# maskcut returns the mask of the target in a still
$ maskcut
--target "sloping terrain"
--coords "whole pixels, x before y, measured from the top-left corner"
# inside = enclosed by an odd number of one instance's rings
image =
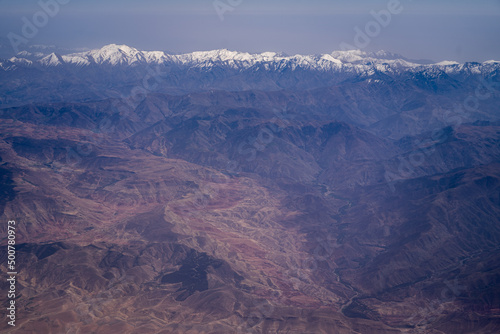
[[[440,72],[430,77],[412,70],[352,76],[329,86],[280,90],[267,87],[237,91],[206,90],[172,94],[169,84],[130,99],[101,95],[90,78],[88,88],[67,85],[68,91],[60,93],[48,83],[38,86],[23,103],[6,85],[1,87],[11,101],[0,110],[0,177],[2,181],[0,208],[3,221],[17,220],[18,318],[15,329],[2,322],[0,329],[8,333],[442,333],[496,333],[500,331],[500,144],[497,81],[498,71],[493,64],[482,64],[483,74],[468,74],[464,64],[458,72],[428,66],[425,73]],[[60,64],[39,64],[33,67],[4,71],[24,81],[22,71],[41,71],[40,81],[48,73],[60,71]],[[475,108],[456,109],[477,92],[490,94]],[[135,64],[102,62],[108,66],[131,70],[122,75],[141,75]],[[7,253],[0,253],[0,270],[6,274]],[[111,90],[120,78],[103,76]],[[6,224],[0,226],[2,246],[6,244]],[[83,78],[96,68],[80,67]],[[490,80],[491,87],[478,86],[483,80]],[[301,69],[314,78],[314,69]],[[210,74],[231,75],[205,69]],[[50,90],[49,98],[37,94]],[[0,289],[7,289],[7,281],[2,281]]]

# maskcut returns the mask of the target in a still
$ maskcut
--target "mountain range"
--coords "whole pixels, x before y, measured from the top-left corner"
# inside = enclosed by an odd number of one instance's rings
[[[266,52],[259,54],[252,54],[244,52],[230,51],[226,49],[179,54],[170,54],[160,51],[141,51],[135,48],[124,45],[109,44],[100,49],[66,54],[59,54],[55,52],[48,54],[39,51],[35,53],[23,51],[3,62],[2,68],[7,69],[18,64],[25,65],[59,66],[69,64],[84,66],[95,65],[126,65],[157,64],[198,67],[223,66],[240,69],[244,69],[262,65],[266,68],[273,70],[289,66],[293,69],[299,68],[324,71],[335,70],[339,71],[343,67],[352,67],[360,73],[363,72],[362,68],[374,67],[382,71],[394,68],[419,68],[419,70],[433,66],[444,68],[461,64],[454,61],[442,61],[434,64],[429,61],[408,59],[400,55],[384,51],[374,52],[366,52],[359,50],[337,51],[330,54],[310,55],[300,55],[290,56],[284,53]],[[499,61],[490,60],[482,63],[482,65],[492,65],[499,64]],[[446,70],[450,72],[463,70],[463,65]]]
[[[16,328],[0,327],[8,333],[443,333],[496,333],[500,331],[500,62],[467,63],[415,61],[387,52],[340,51],[325,55],[296,56],[274,53],[253,54],[223,50],[176,55],[145,51],[114,44],[95,50],[66,54],[25,53],[0,61],[0,173],[2,180],[0,211],[3,221],[15,219],[18,224],[18,322]],[[6,273],[7,253],[0,253],[0,270]],[[5,224],[0,226],[2,246],[7,243]]]
[[[8,96],[3,98],[2,104],[13,104],[18,99],[30,98],[32,94],[24,94],[32,82],[42,81],[58,89],[62,101],[104,97],[119,97],[138,85],[143,90],[177,94],[208,90],[246,91],[252,89],[271,91],[290,89],[310,90],[316,88],[327,87],[348,81],[366,81],[375,85],[394,80],[403,81],[424,81],[420,84],[430,85],[442,81],[441,87],[466,83],[479,76],[490,78],[498,77],[500,62],[491,60],[481,63],[460,63],[445,61],[434,64],[422,64],[388,52],[338,51],[330,54],[305,56],[301,55],[289,56],[273,52],[253,54],[224,50],[218,50],[177,55],[170,55],[160,51],[147,52],[123,45],[111,44],[100,49],[64,55],[53,53],[47,55],[42,52],[35,54],[24,51],[12,58],[0,61],[1,83]],[[89,97],[90,91],[83,97],[81,85],[90,85],[94,93]],[[46,101],[57,101],[56,96],[46,96]]]

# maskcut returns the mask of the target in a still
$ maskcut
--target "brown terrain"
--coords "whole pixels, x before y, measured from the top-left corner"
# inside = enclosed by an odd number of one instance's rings
[[[410,333],[500,333],[500,124],[487,118],[448,127],[430,113],[439,113],[435,106],[451,104],[454,99],[414,86],[412,96],[401,97],[407,87],[376,90],[362,82],[302,92],[203,92],[177,96],[157,93],[146,96],[131,112],[122,111],[113,99],[84,102],[45,103],[6,107],[0,111],[0,175],[2,179],[0,210],[2,221],[17,220],[17,320],[14,329],[1,321],[0,331],[15,334],[40,333],[120,333]],[[476,114],[498,110],[498,97]],[[0,270],[6,274],[7,254],[1,251]],[[6,246],[6,224],[1,224],[2,248]],[[8,291],[7,281],[1,280],[0,291]],[[443,129],[437,137],[432,130]]]

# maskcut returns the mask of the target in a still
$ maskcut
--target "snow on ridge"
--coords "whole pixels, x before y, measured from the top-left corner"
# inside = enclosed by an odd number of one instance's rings
[[[39,60],[39,64],[40,63],[46,66],[57,66],[63,64],[61,57],[54,53],[52,53]]]
[[[67,56],[69,55],[63,55],[62,58],[64,62],[68,64],[72,64],[82,66],[86,66],[91,64],[91,63],[88,59],[83,56],[77,55]]]
[[[21,51],[17,53],[16,58],[17,56],[24,57],[28,57],[33,55],[33,54],[29,52],[24,50],[25,51]]]
[[[28,66],[33,64],[34,63],[30,60],[25,58],[21,58],[17,56],[13,57],[11,57],[11,58],[7,60],[15,64],[27,65]]]
[[[256,66],[262,66],[267,70],[284,68],[288,66],[294,70],[298,68],[310,70],[325,71],[353,71],[361,74],[373,71],[391,72],[407,70],[430,70],[437,68],[446,67],[446,72],[463,70],[464,64],[448,61],[425,65],[413,62],[399,55],[385,51],[367,52],[361,50],[335,51],[329,54],[309,55],[288,55],[274,52],[252,53],[233,51],[222,49],[207,51],[200,51],[176,55],[172,55],[161,51],[142,51],[126,45],[110,44],[99,49],[69,54],[61,56],[53,53],[33,62],[27,58],[23,63],[24,55],[19,55],[10,62],[22,65],[30,65],[34,63],[44,66],[59,66],[65,64],[80,66],[88,66],[92,64],[116,66],[120,65],[133,66],[143,64],[174,64],[178,66],[185,66],[203,69],[209,69],[215,66],[221,66],[238,70],[247,69]],[[500,62],[494,61],[488,61],[481,64],[497,66]]]
[[[258,54],[253,54],[245,52],[231,51],[226,49],[222,49],[207,51],[199,51],[177,55],[170,55],[160,51],[140,51],[134,48],[124,45],[111,44],[98,49],[65,55],[63,59],[68,63],[85,64],[89,64],[94,62],[98,64],[124,65],[131,65],[135,63],[154,63],[158,64],[169,61],[182,65],[193,65],[208,66],[220,62],[235,67],[249,67],[258,63],[271,62],[278,63],[283,61],[292,62],[296,62],[300,66],[304,66],[313,68],[336,67],[346,63],[354,63],[362,61],[380,61],[384,55],[395,56],[382,50],[377,53],[368,53],[359,50],[347,51],[338,51],[331,54],[325,54],[316,56],[310,55],[299,55],[289,56],[273,52],[265,52]]]
[[[321,56],[321,59],[324,60],[341,65],[342,63],[343,62],[336,58],[335,59],[332,55],[326,54],[325,54]]]
[[[111,44],[103,47],[103,48],[87,52],[79,53],[82,54],[87,54],[97,63],[108,63],[112,65],[123,64],[127,64],[129,65],[137,61],[141,60],[142,56],[142,52],[139,51],[126,45],[121,45]],[[68,55],[69,57],[72,55]]]

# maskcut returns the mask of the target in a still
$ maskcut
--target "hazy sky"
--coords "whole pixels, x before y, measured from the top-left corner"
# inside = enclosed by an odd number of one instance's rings
[[[125,44],[146,50],[162,50],[174,52],[185,52],[223,48],[247,52],[281,51],[291,54],[300,53],[305,54],[326,53],[349,46],[369,51],[386,50],[398,53],[410,58],[468,61],[500,60],[500,0],[374,0],[344,1],[324,0],[49,0],[0,0],[0,41],[3,51],[13,49],[9,39],[17,38],[18,45],[21,50],[27,45],[45,44],[74,48],[78,47],[95,48],[111,43]],[[58,3],[59,11],[50,15],[43,14],[40,3]],[[371,13],[387,12],[389,7],[393,12],[390,17],[383,16],[378,23]],[[36,33],[23,26],[36,23]]]

